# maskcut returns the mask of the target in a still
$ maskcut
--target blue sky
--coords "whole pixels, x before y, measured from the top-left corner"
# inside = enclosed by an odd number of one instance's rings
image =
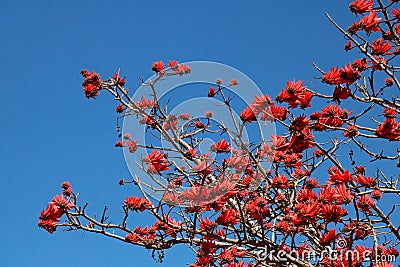
[[[67,233],[60,231],[51,236],[36,226],[40,211],[59,190],[62,181],[69,180],[75,190],[81,192],[81,199],[90,202],[89,212],[95,213],[101,210],[103,204],[110,204],[110,211],[117,212],[125,196],[138,193],[133,187],[118,187],[118,179],[129,176],[121,151],[113,147],[115,140],[115,104],[109,95],[103,94],[96,101],[88,100],[83,96],[79,71],[84,68],[93,69],[107,77],[120,67],[129,84],[135,87],[139,77],[147,77],[152,74],[150,68],[152,61],[176,59],[180,61],[209,60],[223,63],[241,70],[269,94],[276,95],[289,79],[302,79],[312,88],[320,85],[312,79],[318,74],[311,65],[312,60],[325,68],[346,63],[343,38],[327,21],[323,12],[328,11],[344,25],[348,26],[353,17],[347,9],[347,3],[339,4],[335,1],[218,1],[67,1],[8,1],[3,3],[0,12],[1,33],[0,52],[0,72],[3,78],[0,117],[4,125],[0,126],[2,186],[0,213],[1,217],[1,266],[184,266],[193,260],[193,253],[180,247],[167,253],[165,263],[155,263],[146,250],[103,237],[81,232]]]

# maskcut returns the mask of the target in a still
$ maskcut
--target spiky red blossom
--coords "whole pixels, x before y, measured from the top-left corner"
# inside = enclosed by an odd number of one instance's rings
[[[171,69],[175,70],[178,66],[179,65],[178,61],[172,60],[173,61],[169,61],[168,65]]]
[[[377,17],[377,12],[375,11],[371,11],[370,13],[358,21],[352,24],[348,29],[348,31],[352,34],[354,34],[361,30],[364,30],[369,36],[372,31],[375,32],[380,32],[381,30],[378,25],[381,19]]]
[[[334,89],[333,95],[334,99],[339,100],[339,99],[344,100],[348,98],[351,94],[351,91],[349,87],[343,87],[339,85]]]
[[[178,121],[175,115],[171,114],[170,113],[167,120],[163,122],[163,128],[168,131],[169,130],[174,129],[172,130],[177,130],[178,128]]]
[[[365,188],[372,188],[376,186],[376,180],[372,178],[369,176],[357,175],[354,179],[355,181]]]
[[[284,174],[280,174],[282,175],[277,176],[272,179],[272,184],[271,186],[275,188],[286,189],[288,186],[289,181],[286,175]]]
[[[154,105],[154,101],[150,99],[147,99],[143,96],[142,95],[141,101],[136,102],[137,106],[138,106],[144,109],[148,108],[152,108]]]
[[[344,170],[343,172],[338,169],[334,167],[335,168],[330,168],[329,173],[330,177],[329,180],[331,183],[338,184],[346,183],[352,181],[352,179],[353,179],[351,174],[348,170]]]
[[[371,11],[373,8],[373,1],[371,0],[354,0],[349,6],[350,11],[356,14],[363,14],[363,13]]]
[[[133,140],[129,140],[131,141],[128,141],[127,146],[130,153],[133,153],[137,150],[139,146],[137,142],[138,141]]]
[[[139,198],[134,196],[129,196],[131,197],[127,197],[124,201],[124,203],[129,210],[138,212],[142,212],[152,205],[151,202],[146,199],[142,197]]]
[[[323,108],[324,109],[320,112],[316,112],[310,115],[310,118],[315,121],[311,126],[314,130],[318,131],[322,131],[326,129],[328,127],[326,126],[333,127],[338,127],[342,126],[345,121],[347,120],[350,113],[345,109],[341,109],[341,107],[337,105],[330,105]]]
[[[214,97],[217,93],[215,90],[215,88],[211,87],[208,92],[208,97]]]
[[[385,55],[389,54],[389,50],[393,47],[389,44],[389,42],[384,41],[383,38],[379,38],[375,40],[374,40],[373,44],[371,48],[371,54],[376,55]]]
[[[169,170],[169,163],[166,161],[165,156],[163,153],[158,150],[153,150],[151,153],[146,156],[143,160],[145,162],[150,163],[150,167],[147,169],[152,173],[158,173],[162,171]]]
[[[297,81],[297,83],[294,79],[294,81],[288,81],[286,85],[286,86],[276,98],[277,102],[287,102],[291,108],[295,108],[299,106],[302,108],[306,108],[310,106],[310,104],[312,97],[312,93],[308,91],[306,87],[304,86],[303,85],[304,81]]]
[[[393,79],[391,78],[385,78],[384,81],[386,86],[389,87],[393,85],[394,83]]]
[[[117,113],[121,113],[125,110],[125,106],[122,104],[121,104],[116,107],[116,111]]]
[[[349,138],[358,136],[359,134],[357,126],[353,125],[349,125],[347,128],[347,129],[343,134],[344,137],[348,137]]]
[[[84,80],[82,84],[85,95],[88,98],[95,98],[99,95],[99,91],[101,88],[101,79],[100,75],[94,72],[90,73],[86,70],[81,70],[81,74],[84,78]]]
[[[392,9],[392,13],[393,17],[397,19],[398,20],[400,20],[400,8],[396,8],[398,9]]]
[[[218,224],[227,226],[228,225],[234,225],[238,223],[239,222],[239,218],[238,218],[235,210],[231,208],[225,210],[217,217],[216,221]]]
[[[48,203],[47,208],[41,212],[39,219],[38,226],[44,229],[52,234],[56,230],[58,222],[63,214],[68,210],[69,210],[75,206],[71,201],[69,197],[63,193],[66,191],[71,190],[69,182],[65,182],[61,185],[65,191],[59,195],[53,197],[52,201]]]
[[[275,119],[282,120],[282,121],[286,119],[287,119],[287,108],[278,106],[272,103],[272,104],[267,107],[263,112],[262,110],[261,120],[266,121],[274,121]]]
[[[309,128],[305,128],[300,131],[294,132],[291,137],[289,143],[290,141],[289,146],[292,151],[296,153],[300,153],[307,149],[311,148],[315,145],[314,138],[313,134]]]
[[[230,145],[226,140],[222,139],[220,141],[211,145],[210,150],[215,152],[218,153],[228,153],[230,150]]]
[[[380,124],[379,125],[375,132],[378,137],[386,138],[392,141],[396,140],[400,140],[400,124],[393,118],[388,117],[390,118],[386,118],[384,122]]]
[[[345,44],[344,49],[346,51],[348,51],[352,49],[353,48],[352,45],[352,41],[350,40]]]
[[[195,122],[195,127],[198,128],[205,128],[205,126],[202,122],[198,120],[198,121]]]
[[[246,123],[247,122],[249,123],[257,120],[257,118],[251,106],[248,106],[241,112],[240,116],[241,120]]]
[[[179,64],[177,68],[176,69],[177,74],[180,75],[189,74],[191,72],[191,68],[188,65],[184,64]]]
[[[347,188],[345,184],[339,184],[341,185],[337,185],[334,189],[334,198],[337,204],[348,204],[353,200],[353,196],[351,192]]]
[[[360,73],[357,69],[353,68],[353,65],[349,63],[348,65],[343,65],[345,66],[341,69],[336,68],[338,67],[332,67],[330,71],[324,74],[322,78],[322,82],[333,85],[338,85],[346,83],[348,85],[353,83],[361,77]]]
[[[335,229],[331,229],[326,233],[322,233],[320,241],[320,244],[325,247],[326,246],[330,245],[331,243],[335,241],[336,237],[336,233]]]
[[[336,222],[340,221],[342,217],[348,214],[347,210],[338,205],[334,204],[335,205],[325,204],[327,205],[323,205],[321,211],[323,218],[327,223],[332,222]]]
[[[385,108],[383,114],[386,118],[397,118],[397,111],[395,109],[391,108]]]
[[[387,63],[386,59],[382,57],[377,56],[373,58],[378,62],[376,64],[375,61],[372,61],[372,66],[374,70],[376,70],[380,71],[384,69],[387,64]]]
[[[123,140],[118,140],[115,145],[115,147],[124,147],[125,145],[125,144]]]
[[[367,58],[360,58],[362,59],[357,59],[352,63],[352,67],[357,69],[360,73],[361,72],[365,71],[368,67],[368,63],[366,59]]]
[[[375,205],[375,202],[367,195],[365,194],[358,198],[358,200],[356,206],[362,211],[368,213],[370,213],[370,209]]]
[[[119,78],[119,73],[114,73],[113,78],[114,79],[116,84],[119,86],[124,86],[125,84],[125,79],[120,77]]]
[[[163,61],[159,61],[157,62],[153,62],[151,69],[157,73],[157,74],[161,72],[165,69],[165,66]]]

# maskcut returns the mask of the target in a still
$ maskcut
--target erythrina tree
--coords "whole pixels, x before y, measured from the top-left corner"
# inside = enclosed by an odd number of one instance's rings
[[[301,81],[289,81],[275,99],[267,95],[258,95],[235,118],[230,93],[241,80],[225,83],[218,78],[212,88],[203,90],[205,96],[219,99],[225,106],[235,127],[224,127],[224,122],[211,120],[212,112],[207,112],[203,118],[193,118],[189,113],[173,114],[168,111],[168,103],[162,103],[158,96],[157,86],[172,76],[191,75],[190,66],[172,60],[166,67],[162,61],[153,63],[152,68],[157,78],[142,83],[151,89],[152,95],[144,95],[140,102],[132,99],[125,84],[125,78],[118,72],[104,81],[96,72],[82,71],[84,95],[88,98],[96,98],[102,92],[111,94],[118,103],[115,111],[121,116],[136,116],[153,137],[165,140],[171,145],[167,147],[138,143],[134,132],[121,134],[116,146],[136,155],[141,147],[148,152],[136,164],[152,181],[165,180],[163,197],[158,200],[152,199],[144,188],[139,175],[128,181],[121,180],[120,185],[134,184],[143,194],[139,196],[129,196],[121,203],[124,216],[110,221],[106,207],[99,216],[90,216],[86,211],[87,204],[80,204],[80,196],[73,191],[69,182],[62,183],[63,193],[54,197],[40,216],[38,225],[52,234],[59,226],[66,230],[80,230],[100,234],[149,249],[161,260],[166,250],[178,244],[186,244],[198,253],[192,267],[209,266],[239,267],[250,266],[393,266],[400,240],[397,202],[400,192],[398,185],[400,126],[398,115],[400,111],[400,82],[396,75],[400,68],[395,64],[400,51],[400,11],[395,0],[355,0],[348,6],[355,15],[355,22],[346,29],[337,24],[328,14],[327,17],[346,39],[344,49],[356,57],[341,67],[334,66],[324,69],[314,64],[323,89],[311,90]],[[242,131],[259,121],[266,126],[276,122],[278,133],[260,140],[247,142]],[[219,138],[209,147],[216,157],[199,150],[199,142],[207,135],[215,135]],[[128,220],[136,213],[149,213],[154,219],[152,225],[136,225],[138,220]],[[271,168],[264,168],[268,162]]]

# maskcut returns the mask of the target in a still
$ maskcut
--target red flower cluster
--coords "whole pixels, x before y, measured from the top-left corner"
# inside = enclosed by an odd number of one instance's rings
[[[120,86],[124,86],[125,84],[125,79],[120,77],[118,72],[116,73],[114,73],[113,78],[115,82],[116,85]]]
[[[222,139],[219,142],[215,143],[210,146],[210,150],[215,152],[218,153],[227,153],[231,150],[230,145],[226,140]]]
[[[316,112],[310,115],[310,118],[315,121],[311,126],[314,130],[318,131],[322,131],[328,128],[329,127],[338,127],[342,126],[345,121],[347,120],[350,113],[345,109],[341,109],[341,107],[337,105],[329,105],[322,109],[322,112]]]
[[[44,229],[52,234],[56,229],[58,223],[61,217],[66,211],[71,209],[74,205],[70,200],[68,196],[72,195],[72,190],[70,186],[69,182],[64,182],[61,187],[65,190],[61,194],[54,197],[50,203],[49,201],[47,208],[41,212],[39,219],[38,226]]]
[[[373,1],[371,0],[354,0],[349,6],[350,11],[356,14],[362,14],[366,12],[372,11],[373,7]]]
[[[396,141],[400,140],[400,123],[398,122],[393,118],[387,117],[384,122],[380,124],[379,125],[375,132],[378,137],[386,138],[392,141]]]
[[[375,40],[374,40],[373,44],[371,48],[371,54],[376,55],[386,55],[390,54],[389,51],[392,47],[389,43],[384,41],[383,38],[379,38]]]
[[[80,72],[84,79],[84,80],[82,84],[85,95],[88,98],[94,98],[99,95],[99,91],[101,88],[101,82],[102,82],[99,74],[98,74],[93,71],[90,74],[87,70],[83,70]]]
[[[358,21],[351,25],[348,29],[348,31],[352,34],[354,34],[361,30],[363,30],[369,35],[372,31],[376,32],[380,32],[381,30],[378,25],[381,19],[377,17],[377,12],[375,11],[371,11],[370,13]]]
[[[152,203],[146,199],[142,197],[139,198],[134,196],[130,196],[125,199],[124,204],[129,210],[138,212],[142,212],[152,205]]]
[[[286,85],[286,86],[276,98],[277,102],[287,102],[291,108],[297,108],[295,107],[299,106],[302,108],[306,108],[310,106],[310,104],[312,97],[312,93],[308,91],[306,87],[304,86],[303,85],[304,81],[288,81]]]
[[[153,62],[151,69],[158,74],[162,72],[165,68],[165,66],[163,62],[164,61],[159,61],[157,62]]]
[[[158,173],[165,170],[169,170],[169,163],[166,161],[165,156],[163,153],[157,150],[154,150],[144,158],[143,161],[151,164],[148,168],[148,171],[151,173]]]
[[[338,85],[346,83],[348,85],[352,84],[353,83],[361,77],[360,73],[359,72],[352,64],[347,64],[349,65],[345,65],[342,69],[338,69],[337,67],[332,67],[330,71],[324,74],[322,78],[322,82],[333,85]]]

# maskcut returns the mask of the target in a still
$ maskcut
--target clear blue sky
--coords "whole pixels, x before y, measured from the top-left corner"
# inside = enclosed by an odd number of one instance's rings
[[[109,76],[119,67],[127,77],[127,82],[135,88],[139,76],[148,77],[151,73],[150,66],[153,61],[175,59],[181,61],[207,60],[225,63],[244,72],[269,94],[276,95],[289,79],[302,79],[312,88],[312,79],[317,73],[310,64],[315,61],[325,68],[346,62],[343,46],[345,42],[341,36],[327,21],[323,12],[328,11],[344,25],[348,25],[353,17],[347,9],[348,1],[207,1],[66,1],[3,1],[0,13],[1,32],[0,52],[2,84],[0,137],[2,141],[0,158],[2,186],[1,191],[0,266],[184,266],[195,258],[188,250],[176,249],[169,251],[163,264],[154,263],[147,250],[100,236],[82,232],[66,233],[58,231],[52,236],[37,227],[39,212],[58,191],[62,181],[69,180],[75,190],[81,192],[81,199],[90,202],[90,212],[99,212],[103,204],[110,204],[110,211],[118,211],[125,196],[139,193],[131,187],[118,187],[119,178],[129,176],[121,151],[112,147],[116,140],[114,104],[110,96],[104,94],[95,101],[84,99],[79,72],[84,67]]]

